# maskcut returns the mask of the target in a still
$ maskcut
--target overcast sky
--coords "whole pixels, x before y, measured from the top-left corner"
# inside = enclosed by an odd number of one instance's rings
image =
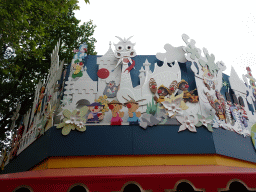
[[[90,4],[85,4],[84,0],[79,0],[80,10],[76,12],[76,16],[82,22],[86,22],[91,19],[96,26],[94,37],[97,39],[96,48],[98,55],[103,55],[108,49],[109,45],[109,41],[116,43],[119,41],[115,36],[126,37],[134,36],[130,41],[136,42],[135,49],[138,55],[154,55],[158,52],[165,52],[164,46],[167,42],[174,46],[186,46],[181,37],[183,32],[196,41],[196,46],[202,50],[203,47],[207,48],[209,52],[215,55],[215,61],[223,61],[227,66],[225,73],[229,75],[231,65],[235,68],[239,75],[246,74],[246,66],[250,66],[252,70],[252,74],[256,77],[256,14],[254,0],[233,1],[229,0],[200,1],[198,0],[184,0],[180,1],[176,0],[98,0],[90,0]]]

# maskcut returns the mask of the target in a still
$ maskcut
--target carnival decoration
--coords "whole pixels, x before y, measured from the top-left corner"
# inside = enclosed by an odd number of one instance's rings
[[[116,125],[137,125],[145,129],[150,126],[163,125],[179,125],[179,132],[187,129],[192,132],[196,132],[198,127],[205,127],[208,131],[213,132],[213,128],[223,128],[229,131],[233,131],[246,137],[250,135],[250,127],[256,123],[255,116],[255,108],[254,104],[256,97],[255,79],[253,78],[251,69],[247,67],[247,75],[242,76],[244,81],[240,80],[233,67],[229,78],[222,73],[226,68],[223,61],[215,62],[215,56],[205,48],[201,50],[196,47],[196,42],[183,33],[182,37],[185,43],[184,47],[174,47],[169,44],[164,45],[165,53],[157,53],[154,59],[147,56],[138,56],[134,48],[136,44],[131,42],[131,37],[127,38],[116,37],[120,40],[115,46],[115,51],[112,50],[110,42],[108,51],[102,56],[91,62],[86,61],[87,44],[83,44],[76,50],[68,72],[63,72],[64,63],[58,60],[59,41],[52,54],[52,65],[47,78],[40,81],[36,88],[33,106],[24,118],[24,133],[21,139],[19,148],[15,146],[15,140],[12,148],[18,149],[17,155],[47,130],[54,125],[61,130],[63,135],[68,135],[72,130],[85,131],[87,125],[93,126]],[[17,121],[16,114],[12,120]],[[134,80],[135,75],[138,80]]]

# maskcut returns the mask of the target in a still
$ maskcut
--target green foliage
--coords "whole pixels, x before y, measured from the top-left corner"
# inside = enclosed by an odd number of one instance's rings
[[[155,114],[159,112],[159,107],[158,102],[156,105],[154,100],[152,96],[152,102],[148,103],[147,106],[146,113],[149,114],[155,115]]]
[[[35,86],[39,80],[46,76],[51,63],[50,56],[59,39],[61,39],[61,46],[59,55],[61,60],[65,59],[65,63],[70,63],[74,54],[73,50],[78,48],[81,43],[86,42],[88,46],[87,55],[95,55],[95,45],[96,39],[92,37],[96,26],[90,21],[79,26],[80,21],[75,18],[74,11],[79,9],[77,0],[53,0],[49,1],[33,0],[2,0],[0,4],[0,90],[0,137],[4,138],[4,134],[11,124],[11,118],[18,102],[21,102],[20,118],[25,114],[32,105],[33,101]],[[90,2],[85,0],[85,4]]]

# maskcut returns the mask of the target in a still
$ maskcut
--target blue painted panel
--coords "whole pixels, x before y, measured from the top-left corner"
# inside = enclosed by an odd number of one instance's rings
[[[139,127],[134,127],[134,154],[193,154],[214,154],[215,150],[212,135],[209,131],[204,128],[198,128],[197,133],[193,133],[187,130],[182,132],[178,132],[180,126],[157,126],[149,127],[145,130]]]
[[[196,87],[195,77],[194,74],[191,69],[191,62],[187,62],[185,63],[179,63],[179,64],[181,71],[181,79],[183,79],[188,82],[189,86],[189,91],[194,90]],[[194,93],[196,93],[195,91]]]
[[[245,139],[243,136],[231,131],[224,130],[220,128],[218,129],[214,129],[213,136],[215,146],[217,155],[218,154],[223,155],[235,158],[253,162],[256,162],[256,153],[251,140],[251,137],[247,137]]]
[[[151,62],[150,70],[153,71],[154,71],[154,67],[155,63],[159,62],[158,61],[155,56],[156,55],[138,55],[135,57],[131,59],[135,61],[135,68],[134,68],[130,71],[133,87],[135,87],[140,84],[139,77],[140,72],[139,71],[143,65],[144,62],[145,64],[146,58],[150,64]]]
[[[85,57],[84,61],[83,59],[84,65],[85,66],[87,67],[87,72],[90,77],[93,81],[97,81],[98,79],[97,73],[98,69],[97,61],[97,57],[102,57],[98,55],[90,55],[86,57]]]
[[[4,169],[2,173],[13,173],[26,171],[33,167],[48,157],[49,142],[51,134],[51,130],[50,128],[44,135],[39,138],[34,142],[20,154],[9,163]]]
[[[139,55],[131,59],[135,61],[135,68],[130,71],[133,86],[136,87],[138,84],[139,86],[139,71],[143,65],[144,61],[145,63],[146,58],[150,64],[151,62],[151,64],[150,68],[152,72],[154,69],[154,64],[158,62],[158,61],[155,56],[156,55]],[[98,78],[97,73],[98,69],[98,65],[96,65],[97,61],[97,57],[101,57],[102,56],[89,55],[83,61],[88,70],[87,71],[88,74],[93,81],[97,81]]]
[[[129,126],[87,126],[87,130],[84,132],[75,131],[71,131],[69,135],[65,136],[61,135],[61,129],[56,129],[55,127],[51,128],[53,133],[51,141],[51,150],[50,152],[51,156],[69,156],[92,155],[128,155],[132,154],[132,128]]]
[[[227,82],[229,86],[225,87],[223,86],[221,89],[220,93],[225,97],[226,97],[225,93],[228,92],[230,87],[229,76],[227,76],[227,75],[223,73],[222,76],[223,74],[222,78],[223,76],[223,80]],[[223,84],[223,81],[222,82]]]

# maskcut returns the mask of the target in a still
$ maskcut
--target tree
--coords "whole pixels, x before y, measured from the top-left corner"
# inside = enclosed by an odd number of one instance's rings
[[[1,0],[0,5],[0,78],[1,82],[0,87],[0,138],[4,137],[6,131],[10,128],[12,115],[15,110],[18,103],[21,103],[20,116],[19,121],[21,117],[31,106],[33,101],[35,86],[39,80],[46,76],[50,65],[50,55],[54,47],[61,38],[60,60],[65,59],[65,63],[69,63],[73,56],[73,49],[78,48],[81,43],[86,42],[88,45],[87,55],[95,55],[95,45],[96,39],[92,37],[96,26],[90,21],[79,26],[80,21],[75,18],[73,11],[79,9],[77,0],[48,0],[44,1],[38,0]],[[85,0],[86,4],[90,1]]]

